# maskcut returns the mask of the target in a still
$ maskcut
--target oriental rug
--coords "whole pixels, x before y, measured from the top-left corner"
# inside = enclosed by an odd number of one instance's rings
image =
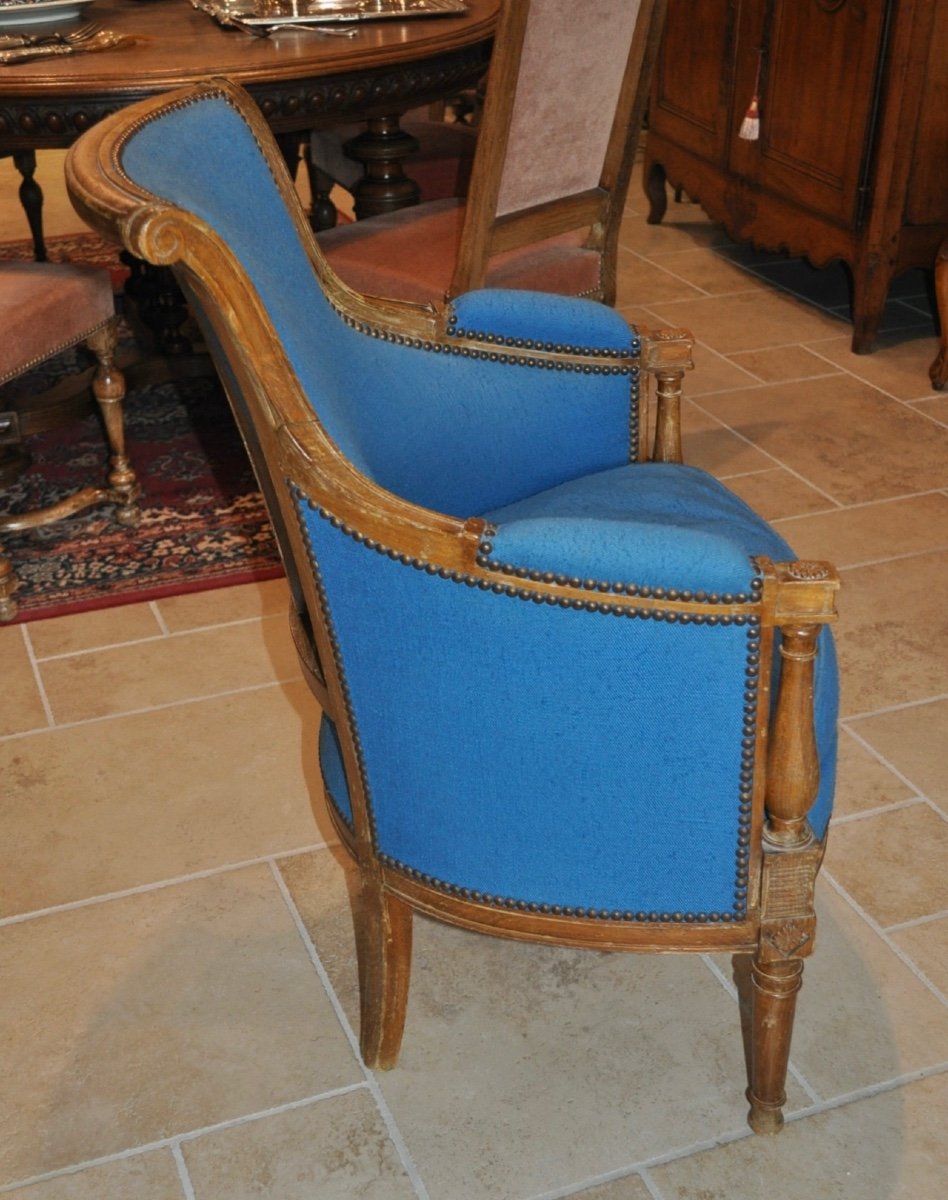
[[[90,508],[75,517],[27,533],[2,535],[3,547],[13,563],[19,585],[16,594],[20,620],[32,620],[276,577],[283,573],[265,507],[222,389],[214,378],[203,377],[143,386],[129,392],[126,402],[126,446],[142,487],[140,524],[124,529],[114,521],[110,504]],[[27,471],[0,495],[0,513],[22,512],[51,503],[83,486],[105,481],[106,445],[98,413],[88,416],[23,441],[32,461]],[[73,350],[47,364],[31,377],[11,382],[0,394],[0,410],[11,389],[42,389],[88,365],[84,350]],[[115,248],[90,234],[71,239],[48,238],[50,258],[65,240],[81,244],[73,247],[74,261],[117,261]]]

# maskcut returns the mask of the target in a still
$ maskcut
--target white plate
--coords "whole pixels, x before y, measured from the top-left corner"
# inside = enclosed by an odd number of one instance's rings
[[[94,0],[32,0],[34,2],[0,5],[0,29],[16,28],[63,23],[79,17],[86,6]]]

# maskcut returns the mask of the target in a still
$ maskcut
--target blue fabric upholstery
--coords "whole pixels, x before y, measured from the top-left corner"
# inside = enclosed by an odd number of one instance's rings
[[[518,293],[482,292],[458,300],[448,347],[408,343],[349,323],[330,304],[246,123],[225,100],[204,98],[135,129],[124,146],[123,165],[135,182],[202,217],[240,257],[315,411],[340,448],[372,480],[411,501],[462,517],[484,515],[496,529],[481,554],[494,586],[391,558],[301,502],[300,517],[320,580],[354,726],[378,849],[390,862],[453,889],[523,905],[684,920],[734,920],[747,900],[746,860],[739,848],[751,761],[746,726],[754,701],[756,625],[730,621],[671,621],[648,614],[616,615],[595,596],[584,609],[532,602],[517,594],[516,572],[545,572],[604,584],[719,596],[752,594],[752,554],[792,559],[790,548],[743,504],[703,472],[673,466],[630,466],[638,373],[614,357],[635,350],[636,338],[615,313],[593,303]],[[829,814],[835,753],[835,664],[827,633],[817,669],[817,720],[824,779],[812,822],[821,834]],[[540,352],[529,366],[505,362],[506,342],[592,348],[597,362],[588,372],[551,369]],[[337,732],[327,719],[319,743],[326,786],[346,821],[353,819]],[[474,358],[463,343],[471,332],[491,335],[497,350]]]
[[[502,362],[432,351],[380,339],[347,324],[328,303],[259,149],[242,118],[222,99],[207,99],[176,109],[136,131],[123,148],[123,168],[138,184],[202,217],[233,248],[251,277],[301,382],[327,430],[348,458],[379,484],[410,500],[455,515],[467,515],[516,500],[567,479],[627,462],[637,434],[633,422],[638,379],[635,369],[592,376],[540,366],[511,369]],[[612,311],[590,301],[561,299],[546,312],[549,297],[487,292],[458,309],[504,338],[530,326],[538,343],[558,342],[572,325],[571,344],[587,343],[596,349],[632,349],[637,343],[626,325]]]
[[[323,577],[360,735],[365,774],[380,850],[395,862],[445,884],[533,904],[622,913],[679,914],[680,919],[732,918],[746,898],[737,860],[741,774],[752,765],[742,749],[746,673],[757,633],[747,625],[696,625],[548,607],[432,576],[367,549],[307,510],[304,518]],[[647,589],[748,597],[753,589],[752,554],[792,560],[790,547],[738,498],[700,470],[667,465],[629,466],[571,483],[486,515],[497,528],[490,550],[493,563]],[[811,818],[818,837],[825,831],[833,795],[836,745],[836,667],[829,633],[822,638],[816,688],[822,788]],[[335,738],[324,735],[320,755],[330,795],[351,820]]]

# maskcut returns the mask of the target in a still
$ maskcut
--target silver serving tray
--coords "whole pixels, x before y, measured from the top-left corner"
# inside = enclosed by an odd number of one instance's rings
[[[242,25],[276,28],[284,24],[298,25],[335,23],[385,19],[401,19],[430,16],[460,15],[467,12],[466,0],[236,0],[192,0],[192,4],[216,18],[222,24],[228,24],[228,18],[238,18]]]

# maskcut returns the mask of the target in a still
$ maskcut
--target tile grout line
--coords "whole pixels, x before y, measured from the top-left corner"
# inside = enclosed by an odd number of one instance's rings
[[[939,912],[912,919],[907,921],[895,923],[884,927],[887,934],[926,925],[943,919],[948,918],[948,908]]]
[[[296,675],[292,677],[283,678],[210,693],[199,696],[191,696],[163,703],[59,723],[49,727],[31,729],[11,734],[0,734],[0,744],[22,738],[32,737],[50,732],[80,728],[134,716],[140,716],[193,704],[197,704],[229,697],[243,695],[271,688],[277,688],[300,682],[303,677]]]
[[[148,602],[148,606],[163,636],[170,636],[171,632],[160,610],[160,607],[157,601],[153,600]]]
[[[175,1142],[170,1148],[177,1170],[185,1200],[196,1200],[194,1189],[181,1148],[180,1142]]]
[[[833,876],[831,872],[824,868],[820,874],[838,894],[896,956],[931,994],[948,1008],[948,998],[924,973],[909,955],[904,952],[885,930],[846,890]]]
[[[944,489],[936,487],[913,492],[905,492],[895,496],[869,500],[853,501],[844,505],[844,511],[851,511],[865,509],[893,503],[901,503],[909,500],[925,498],[929,496],[946,494]],[[836,508],[820,510],[792,515],[775,519],[774,523],[788,523],[838,512]]]
[[[276,864],[273,860],[270,865],[274,880],[319,979],[351,1048],[356,1061],[365,1076],[365,1084],[371,1093],[408,1178],[419,1200],[430,1200],[429,1194],[403,1136],[372,1072],[363,1062],[357,1038],[286,883]]]
[[[172,877],[132,887],[30,911],[0,918],[0,929],[29,921],[166,889],[196,881],[226,875],[253,866],[264,865],[330,848],[334,844],[326,841],[284,851],[277,851],[253,858],[220,865],[184,875]]]
[[[0,1185],[0,1194],[4,1194],[39,1183],[59,1178],[68,1177],[96,1167],[127,1160],[160,1150],[169,1149],[174,1155],[174,1148],[180,1144],[284,1113],[307,1107],[366,1089],[364,1081],[354,1084],[346,1085],[238,1117],[230,1118],[191,1130],[140,1144],[109,1154],[99,1156],[27,1178]]]
[[[833,816],[830,824],[830,828],[845,826],[881,815],[900,811],[920,805],[927,805],[926,797],[922,796],[916,796],[888,804],[880,805],[870,809],[858,812],[850,813],[840,816]]]
[[[47,727],[42,732],[55,726],[55,719],[42,677],[32,641],[28,631],[28,623],[23,623],[20,628],[24,647],[30,664],[41,702],[47,721]]]
[[[89,655],[102,653],[117,649],[124,649],[147,644],[180,639],[196,634],[202,634],[224,629],[237,628],[264,621],[278,619],[282,614],[261,615],[210,624],[179,630],[170,630],[162,619],[157,618],[160,630],[163,628],[164,632],[99,646],[94,646],[37,657],[41,663],[57,662],[64,659],[85,657]]]

